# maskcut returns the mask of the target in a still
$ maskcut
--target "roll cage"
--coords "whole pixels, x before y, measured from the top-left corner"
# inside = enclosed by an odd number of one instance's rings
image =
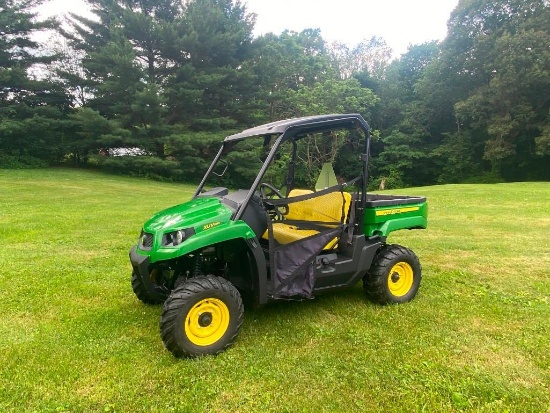
[[[247,206],[257,190],[269,166],[275,157],[281,145],[289,140],[293,142],[292,158],[294,159],[296,154],[296,142],[309,134],[342,129],[351,130],[355,128],[364,134],[364,144],[360,156],[362,171],[359,181],[361,196],[357,210],[359,212],[365,209],[367,198],[368,166],[370,145],[370,127],[360,114],[343,114],[339,115],[333,115],[311,116],[279,121],[248,129],[236,134],[227,136],[217,154],[200,183],[194,195],[195,198],[201,193],[208,178],[220,160],[223,154],[231,150],[236,143],[251,137],[264,137],[264,147],[268,146],[272,139],[276,139],[242,203],[232,216],[231,220],[240,220]],[[293,163],[291,161],[288,172],[287,185],[291,186],[294,176]],[[362,213],[358,213],[357,218],[362,221]],[[357,222],[361,228],[362,222]]]

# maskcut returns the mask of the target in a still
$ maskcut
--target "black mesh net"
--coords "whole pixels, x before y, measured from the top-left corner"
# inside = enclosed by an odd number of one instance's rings
[[[314,286],[313,266],[316,258],[323,250],[332,250],[336,247],[346,221],[351,201],[351,194],[342,191],[342,186],[317,192],[302,190],[294,190],[289,193],[289,197],[270,201],[274,208],[285,211],[285,214],[272,214],[271,218],[268,223],[268,229],[264,237],[269,239],[270,264],[273,287],[272,298],[311,298]]]

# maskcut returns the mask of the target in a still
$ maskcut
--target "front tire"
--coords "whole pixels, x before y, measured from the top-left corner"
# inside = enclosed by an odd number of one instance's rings
[[[383,304],[402,303],[410,301],[415,297],[419,289],[422,276],[422,269],[418,258],[411,250],[399,245],[385,245],[377,254],[369,270],[363,279],[363,288],[368,298],[378,303]]]
[[[160,330],[162,339],[167,349],[177,357],[195,357],[205,355],[219,354],[233,344],[240,330],[243,321],[244,309],[241,297],[236,288],[228,281],[220,277],[209,275],[207,276],[198,276],[191,279],[174,289],[164,304],[160,322]]]
[[[162,304],[168,296],[166,292],[162,288],[158,287],[151,281],[152,289],[147,288],[147,287],[143,281],[141,275],[134,269],[131,276],[131,285],[135,295],[141,301],[145,304],[151,305]]]

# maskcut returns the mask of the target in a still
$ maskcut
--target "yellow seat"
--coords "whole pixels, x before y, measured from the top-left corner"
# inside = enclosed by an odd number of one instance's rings
[[[347,218],[351,201],[351,194],[344,192],[333,192],[303,201],[289,204],[289,211],[285,218],[288,220],[326,222],[331,223],[341,222],[342,214],[342,207],[344,214],[344,223]],[[286,244],[320,233],[316,230],[306,229],[300,229],[293,225],[290,225],[283,222],[275,222],[273,225],[273,235],[279,244]],[[289,194],[289,198],[314,193],[309,190],[294,189]],[[337,244],[338,238],[336,237],[325,246],[324,250],[329,250],[335,248]],[[268,232],[266,231],[263,236],[264,240],[268,238]]]

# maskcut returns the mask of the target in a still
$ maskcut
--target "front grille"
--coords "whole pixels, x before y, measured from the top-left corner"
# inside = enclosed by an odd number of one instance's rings
[[[140,249],[145,250],[149,250],[152,248],[153,244],[154,237],[153,234],[142,232],[141,236],[140,237],[139,245]]]

